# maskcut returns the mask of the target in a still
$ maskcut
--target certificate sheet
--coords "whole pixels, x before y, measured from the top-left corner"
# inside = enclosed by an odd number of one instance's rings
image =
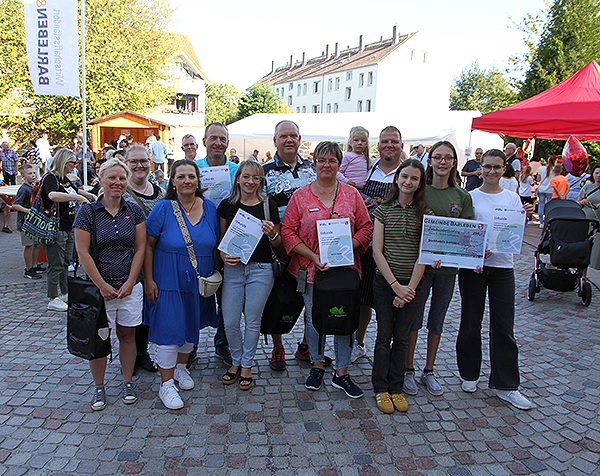
[[[217,166],[213,167],[203,167],[199,168],[200,176],[200,188],[208,187],[208,190],[204,194],[204,198],[210,199],[217,207],[223,199],[230,197],[231,185],[231,180],[228,166]]]
[[[352,239],[350,224],[350,219],[346,218],[339,219],[316,220],[321,264],[327,264],[331,267],[349,266],[354,265],[354,257]]]
[[[263,235],[262,226],[262,221],[250,214],[240,209],[239,209],[234,217],[221,242],[217,249],[231,256],[239,256],[243,264],[247,264]]]
[[[489,239],[489,249],[493,252],[499,252],[513,254],[520,254],[524,234],[524,230],[526,218],[526,210],[519,208],[495,207],[493,217],[493,223]]]
[[[432,265],[440,259],[443,267],[453,267],[474,269],[478,266],[483,267],[485,250],[487,241],[488,224],[472,220],[441,217],[425,215],[423,219],[419,264]]]

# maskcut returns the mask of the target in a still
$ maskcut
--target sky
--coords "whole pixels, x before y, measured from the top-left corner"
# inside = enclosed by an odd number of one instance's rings
[[[430,61],[440,66],[438,73],[451,80],[475,59],[484,67],[497,66],[503,69],[508,67],[508,57],[525,52],[522,34],[513,24],[520,23],[525,14],[538,12],[545,7],[545,0],[423,0],[419,1],[395,0],[360,1],[356,0],[305,0],[297,2],[265,0],[254,2],[246,0],[227,0],[222,2],[201,0],[170,0],[174,9],[172,30],[189,36],[205,74],[211,82],[232,84],[240,90],[245,90],[270,71],[273,59],[276,67],[286,65],[291,55],[300,60],[304,51],[308,58],[320,56],[328,43],[331,52],[336,41],[341,48],[358,46],[359,36],[363,34],[363,44],[391,38],[393,25],[397,25],[399,33],[419,32],[417,37],[426,47]]]

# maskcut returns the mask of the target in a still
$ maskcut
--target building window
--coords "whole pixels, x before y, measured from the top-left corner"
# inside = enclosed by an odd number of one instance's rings
[[[306,95],[307,93],[307,83],[304,83],[303,86],[303,95]]]
[[[320,105],[313,105],[312,108],[312,112],[315,113],[319,113],[320,111]]]
[[[413,61],[415,56],[415,51],[414,49],[410,49],[410,60]]]
[[[362,112],[363,105],[362,101],[358,101],[357,104],[357,112]]]
[[[281,88],[281,97],[283,98],[285,94],[284,88]]]
[[[313,84],[313,93],[316,94],[321,92],[321,81],[315,81]]]
[[[288,106],[292,106],[292,96],[290,96],[292,95],[288,96]]]
[[[300,107],[299,106],[296,108],[296,112],[299,113],[300,113]]]
[[[354,72],[350,71],[346,73],[346,80],[348,81],[352,80],[353,74],[353,73]]]
[[[290,82],[289,85],[289,90],[293,90],[293,82]]]
[[[334,113],[338,113],[339,111],[339,107],[338,103],[334,103]]]
[[[369,99],[367,100],[366,101],[366,112],[371,112],[371,100]]]
[[[298,84],[297,87],[297,96],[300,96],[301,94],[301,84]]]
[[[327,90],[330,91],[332,91],[333,87],[333,80],[331,77],[328,81],[328,86]]]
[[[336,91],[340,89],[340,79],[338,76],[335,80],[335,89]]]
[[[302,106],[302,113],[306,113],[306,106]]]
[[[426,63],[427,59],[427,52],[423,52],[423,60],[422,58],[423,63]]]
[[[279,90],[280,92],[279,88],[276,88],[276,94],[279,95]]]
[[[358,87],[363,87],[364,85],[364,73],[360,73],[359,76]]]
[[[372,86],[373,82],[373,72],[368,72],[367,77],[367,86]]]
[[[350,100],[351,98],[351,87],[347,87],[345,90],[345,100]]]
[[[327,113],[331,113],[332,108],[331,107],[331,103],[328,103],[327,106],[327,110],[326,108]]]

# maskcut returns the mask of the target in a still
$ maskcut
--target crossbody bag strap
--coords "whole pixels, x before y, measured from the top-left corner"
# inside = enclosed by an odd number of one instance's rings
[[[171,204],[176,218],[184,239],[189,258],[198,278],[201,276],[198,270],[198,265],[192,241],[191,237],[184,218],[179,205],[176,200],[171,200]]]
[[[148,217],[150,213],[148,209],[139,198],[134,190],[129,186],[127,186],[127,190],[132,198],[133,198],[142,209],[146,217]],[[154,187],[153,190],[154,192]]]
[[[270,213],[268,199],[269,201],[268,197],[263,203],[264,216],[266,221],[271,221],[270,218]],[[277,257],[274,250],[270,239],[269,241],[268,239],[271,253],[271,257],[274,262]]]

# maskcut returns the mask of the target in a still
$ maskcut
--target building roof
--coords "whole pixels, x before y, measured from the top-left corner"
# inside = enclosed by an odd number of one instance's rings
[[[115,113],[104,116],[87,121],[87,124],[91,125],[93,124],[104,123],[116,118],[121,117],[125,117],[130,116],[130,118],[135,120],[136,123],[142,124],[147,123],[147,126],[151,126],[155,124],[171,127],[172,125],[139,113],[129,110],[123,110]]]
[[[414,32],[404,35],[399,35],[395,45],[392,38],[365,45],[361,52],[360,46],[346,49],[341,51],[336,58],[335,53],[322,55],[308,60],[303,65],[303,61],[296,61],[291,69],[289,63],[284,66],[277,68],[272,72],[261,78],[259,82],[268,82],[272,84],[278,84],[284,82],[289,82],[300,79],[334,73],[358,68],[379,63],[385,58],[418,33]]]
[[[211,82],[203,71],[192,45],[187,35],[173,33],[169,33],[175,44],[175,52],[174,56],[181,55],[185,57],[188,61],[189,65],[193,68],[195,73],[199,75],[205,82]]]

